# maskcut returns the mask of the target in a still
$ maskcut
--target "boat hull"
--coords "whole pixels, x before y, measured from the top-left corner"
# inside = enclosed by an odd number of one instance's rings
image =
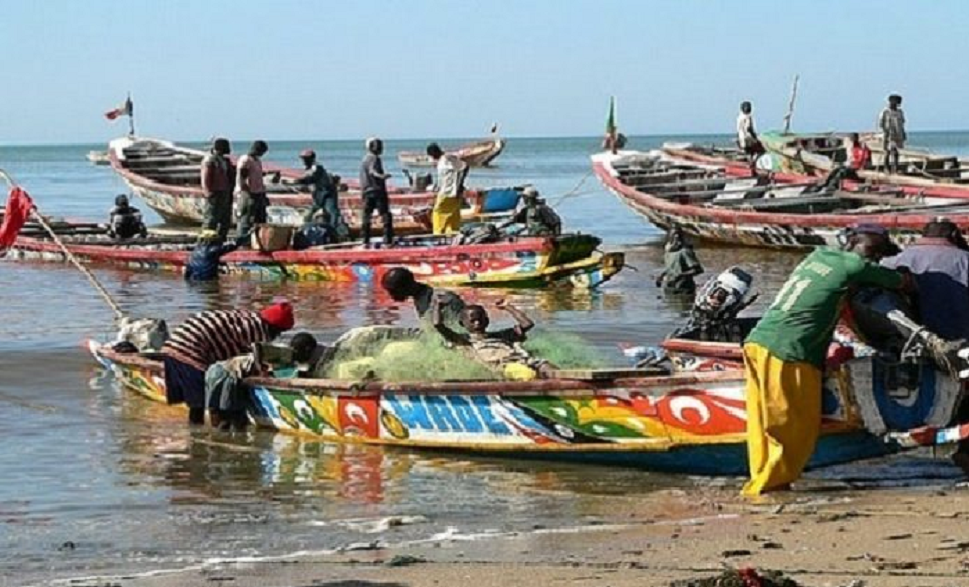
[[[505,146],[505,141],[499,138],[483,141],[462,147],[452,152],[470,167],[485,167],[490,165],[502,152]],[[419,168],[434,167],[437,163],[424,153],[405,151],[398,153],[398,161],[403,167]]]
[[[742,371],[618,380],[606,384],[580,381],[490,382],[350,385],[346,382],[298,379],[251,379],[252,418],[260,427],[327,441],[453,451],[518,459],[527,458],[634,467],[667,472],[716,475],[737,475],[746,473],[744,390]],[[826,389],[824,428],[810,466],[818,467],[878,456],[891,452],[894,447],[864,432],[852,418],[845,390]],[[164,377],[160,363],[134,355],[120,355],[91,342],[92,353],[127,388],[155,401],[165,401]]]
[[[223,272],[261,280],[291,280],[378,283],[386,271],[396,267],[407,267],[423,282],[435,285],[492,287],[543,287],[554,284],[566,284],[579,288],[594,288],[608,281],[624,267],[623,253],[601,253],[595,250],[600,240],[587,235],[568,235],[554,238],[524,238],[502,243],[475,245],[446,245],[446,236],[406,241],[398,247],[371,249],[345,247],[264,253],[253,251],[238,251],[224,256],[221,263]],[[82,262],[148,271],[184,271],[190,245],[181,245],[178,250],[159,250],[136,244],[108,245],[68,243],[69,251]],[[21,236],[7,253],[7,257],[16,260],[64,262],[67,258],[57,244],[45,239]]]

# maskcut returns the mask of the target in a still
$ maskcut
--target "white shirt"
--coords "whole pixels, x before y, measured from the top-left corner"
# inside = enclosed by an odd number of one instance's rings
[[[446,153],[438,160],[437,167],[437,192],[440,196],[449,198],[460,196],[461,180],[464,172],[467,168],[467,164],[455,155]]]
[[[738,141],[741,148],[748,146],[748,144],[754,137],[754,124],[752,114],[746,114],[742,112],[738,115],[736,126]]]

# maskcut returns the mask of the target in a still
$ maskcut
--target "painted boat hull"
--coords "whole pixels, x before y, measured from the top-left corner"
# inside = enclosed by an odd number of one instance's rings
[[[172,185],[134,167],[138,159],[125,160],[125,150],[135,144],[164,149],[166,154],[158,159],[171,158],[175,156],[189,158],[192,162],[199,161],[204,154],[196,150],[178,146],[166,141],[151,139],[133,139],[125,137],[111,142],[109,156],[111,167],[125,182],[130,190],[167,221],[174,224],[198,225],[203,220],[205,204],[204,192],[198,184],[199,171],[180,172],[185,185]],[[390,207],[396,234],[410,234],[424,232],[430,227],[424,213],[433,206],[436,196],[433,192],[405,193],[399,190],[391,190]],[[313,202],[309,192],[279,187],[269,183],[267,214],[271,223],[297,226],[303,224],[304,217]],[[462,212],[462,218],[469,221],[497,214],[507,214],[514,210],[518,202],[518,190],[510,188],[468,190],[463,197],[467,206]],[[363,200],[359,190],[352,188],[348,191],[341,192],[338,199],[344,220],[351,230],[358,231],[361,223]],[[299,177],[302,173],[294,169],[280,168],[267,164],[266,171],[279,171],[283,177],[292,178]],[[376,231],[381,225],[381,219],[377,216],[373,220]],[[198,163],[190,163],[187,167],[198,167]],[[162,170],[169,162],[161,162]]]
[[[666,472],[712,475],[740,475],[746,473],[745,421],[742,371],[615,380],[608,383],[555,380],[527,382],[484,382],[351,385],[347,382],[300,379],[252,379],[252,419],[263,428],[334,442],[360,443],[476,454],[518,459],[563,460],[589,464],[626,466]],[[897,448],[864,432],[852,417],[848,387],[825,389],[823,432],[810,466],[818,467],[884,455]],[[95,359],[113,373],[125,387],[155,401],[166,401],[161,363],[135,355],[122,355],[90,342]]]
[[[673,200],[658,197],[625,184],[612,164],[621,158],[636,154],[620,151],[620,155],[603,153],[592,156],[593,171],[603,185],[621,201],[654,225],[665,230],[676,224],[689,235],[710,242],[766,248],[797,250],[809,249],[819,246],[836,246],[839,232],[861,222],[881,224],[891,232],[893,240],[903,246],[917,239],[925,225],[940,213],[929,207],[923,213],[815,214],[802,214],[750,211],[692,204],[680,204]],[[955,222],[965,231],[969,229],[969,212],[951,209],[946,209],[946,217]]]
[[[495,287],[542,287],[558,283],[580,288],[594,288],[609,280],[624,267],[623,253],[601,253],[595,250],[601,240],[588,235],[566,235],[561,237],[534,237],[515,239],[508,242],[477,245],[448,245],[446,237],[406,240],[392,248],[367,249],[346,247],[265,253],[254,251],[238,251],[222,257],[223,272],[264,280],[289,279],[307,281],[326,281],[378,283],[385,272],[395,267],[408,267],[423,282],[436,285]],[[136,244],[106,245],[77,243],[67,245],[76,258],[84,262],[140,270],[182,272],[188,258],[190,245],[182,245],[179,250],[159,250]],[[58,246],[49,240],[21,236],[7,253],[8,259],[63,262],[67,260]]]

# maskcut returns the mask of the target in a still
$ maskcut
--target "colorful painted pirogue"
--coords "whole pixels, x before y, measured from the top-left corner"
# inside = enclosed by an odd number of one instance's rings
[[[258,425],[283,432],[317,437],[322,440],[473,452],[515,458],[563,459],[588,463],[634,466],[646,469],[697,474],[742,474],[746,472],[744,380],[742,371],[727,371],[598,380],[551,379],[526,382],[368,383],[315,379],[252,379],[253,418]],[[865,378],[861,364],[857,370],[838,374],[826,381],[823,406],[823,433],[812,461],[815,467],[867,458],[897,450],[900,446],[866,433],[856,413],[856,392],[860,389],[870,395],[879,379]],[[145,356],[116,353],[93,342],[90,349],[101,364],[111,369],[124,386],[158,402],[166,399],[161,361]],[[889,397],[883,410],[893,423],[925,420],[923,401],[913,407]]]
[[[623,253],[601,253],[596,250],[602,240],[590,235],[570,234],[556,237],[517,237],[487,244],[453,245],[450,237],[407,237],[398,239],[394,247],[365,249],[356,244],[326,246],[300,251],[287,250],[270,253],[248,250],[237,251],[224,256],[221,261],[225,272],[245,274],[260,279],[287,279],[322,281],[377,281],[392,267],[407,267],[424,282],[439,285],[518,287],[541,287],[554,282],[562,282],[585,288],[595,287],[607,281],[624,267]],[[99,234],[75,236],[67,234],[60,237],[75,257],[84,262],[144,270],[182,271],[194,242],[191,237],[163,237],[117,242]],[[43,235],[27,236],[22,234],[7,254],[8,258],[27,260],[64,261],[64,255],[56,243]]]
[[[740,172],[669,161],[664,155],[622,150],[619,154],[603,153],[592,156],[593,170],[604,186],[624,203],[663,230],[677,224],[688,234],[701,239],[725,243],[764,247],[798,249],[837,244],[837,233],[848,227],[864,222],[881,224],[890,230],[894,239],[904,245],[920,233],[925,224],[942,213],[964,229],[969,228],[969,199],[908,197],[903,194],[848,192],[826,188],[813,177],[809,183],[797,183],[797,177],[750,177],[749,170]]]
[[[969,163],[954,156],[937,154],[922,150],[904,149],[900,152],[900,173],[892,174],[882,169],[883,149],[879,138],[872,134],[861,134],[860,138],[872,151],[872,168],[858,171],[859,181],[846,180],[842,184],[845,188],[854,191],[865,191],[873,188],[894,190],[904,195],[934,198],[969,198]],[[804,182],[826,175],[846,162],[846,134],[827,133],[805,134],[776,132],[772,131],[759,135],[768,152],[757,160],[761,170],[774,172],[777,178],[790,182]],[[720,167],[733,174],[745,174],[750,167],[742,153],[735,149],[699,146],[688,143],[670,143],[664,145],[662,151],[674,161]]]
[[[204,194],[200,186],[200,167],[204,152],[157,139],[125,137],[110,141],[109,156],[112,168],[145,203],[170,223],[199,224],[203,217]],[[391,191],[390,206],[396,234],[426,232],[428,224],[422,217],[422,211],[432,207],[436,196],[433,192],[407,193],[397,189]],[[268,214],[270,222],[277,224],[299,225],[312,202],[310,194],[295,186],[267,183],[269,202]],[[485,190],[468,190],[464,196],[467,207],[462,212],[462,217],[470,220],[493,214],[508,213],[514,209],[519,199],[519,191],[511,188]],[[362,200],[354,180],[342,182],[351,189],[340,194],[339,202],[346,224],[355,231],[359,226]],[[282,177],[291,179],[302,175],[298,170],[277,167],[267,163],[264,167],[267,171],[279,171]]]

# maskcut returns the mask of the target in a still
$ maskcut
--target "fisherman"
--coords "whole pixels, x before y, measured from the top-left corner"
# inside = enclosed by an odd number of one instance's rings
[[[218,138],[213,141],[212,148],[202,161],[201,168],[201,185],[205,195],[205,203],[203,229],[216,231],[222,240],[226,240],[232,219],[232,189],[234,178],[231,165],[227,157],[232,150],[229,141],[224,138]]]
[[[465,309],[465,304],[461,297],[451,291],[443,290],[436,290],[429,286],[416,280],[414,274],[408,269],[401,267],[391,268],[381,279],[381,285],[395,302],[404,302],[411,299],[419,318],[424,318],[437,302],[443,303],[445,316],[449,323],[458,322],[461,312]]]
[[[683,296],[693,296],[697,288],[693,277],[703,274],[704,270],[697,257],[692,245],[684,235],[680,226],[674,225],[668,232],[666,242],[664,246],[664,270],[656,277],[655,282],[656,287],[662,287],[666,295]]]
[[[292,183],[312,187],[312,205],[305,217],[306,222],[312,222],[315,215],[320,211],[325,211],[328,223],[338,241],[349,238],[349,229],[344,220],[338,204],[339,178],[328,173],[322,164],[318,162],[317,155],[313,149],[305,149],[298,154],[305,168],[304,175],[292,181]]]
[[[249,246],[252,228],[258,224],[263,224],[267,222],[267,214],[268,200],[264,178],[266,174],[263,169],[262,158],[269,150],[267,143],[262,140],[256,140],[252,144],[247,154],[239,157],[236,182],[236,194],[238,206],[238,242],[240,246]],[[279,182],[279,173],[273,173],[273,180]]]
[[[918,287],[921,324],[930,331],[949,341],[964,340],[969,342],[969,246],[955,223],[943,218],[939,218],[925,225],[921,238],[898,255],[881,261],[883,266],[894,268],[904,267],[911,271]],[[953,461],[969,476],[969,441],[963,440],[958,443],[956,452],[952,456]],[[957,424],[969,422],[969,400],[963,400],[958,409],[955,419]]]
[[[451,153],[445,153],[437,143],[430,143],[426,149],[426,154],[436,163],[437,171],[436,196],[432,214],[432,220],[433,234],[440,235],[458,232],[461,227],[461,205],[465,179],[469,168],[467,164],[456,155]]]
[[[899,152],[904,146],[907,136],[905,129],[905,117],[901,108],[902,96],[895,94],[888,96],[888,104],[880,113],[878,119],[878,127],[882,134],[884,154],[884,160],[883,165],[893,174],[898,172]]]
[[[305,222],[293,236],[292,245],[292,249],[296,251],[303,250],[313,247],[331,244],[338,242],[335,232],[330,221],[329,216],[326,210],[321,208],[314,213],[311,219]]]
[[[743,101],[740,106],[740,112],[738,116],[736,124],[737,138],[737,144],[747,157],[753,171],[757,158],[764,153],[764,148],[757,135],[755,129],[752,111],[752,104],[748,101]]]
[[[109,213],[108,235],[117,239],[127,239],[139,235],[143,238],[147,237],[147,229],[142,220],[141,212],[135,207],[130,206],[128,196],[124,194],[119,194],[115,199],[115,205]]]
[[[557,236],[561,234],[561,217],[539,196],[539,192],[533,187],[529,186],[522,191],[522,199],[524,206],[516,212],[514,216],[499,225],[499,229],[504,229],[513,224],[524,226],[521,234],[528,236]]]
[[[432,323],[447,342],[457,347],[467,348],[474,359],[488,366],[500,369],[506,378],[517,380],[530,380],[546,376],[553,366],[546,361],[534,358],[520,345],[527,339],[526,333],[534,327],[534,322],[521,310],[501,299],[495,304],[496,308],[506,311],[513,317],[516,323],[513,327],[495,331],[488,331],[490,319],[486,310],[481,305],[467,305],[461,313],[461,324],[468,333],[457,333],[444,323],[444,301],[440,300],[434,305],[432,313]]]
[[[385,173],[381,158],[383,151],[383,143],[381,139],[372,136],[365,141],[367,153],[362,161],[360,172],[360,187],[364,202],[361,223],[361,233],[364,246],[370,247],[371,223],[371,218],[375,209],[382,218],[384,234],[384,244],[388,246],[392,245],[394,236],[393,221],[389,206],[389,197],[385,181],[391,177],[390,173]]]
[[[248,310],[211,310],[195,314],[173,330],[170,337],[162,348],[167,400],[169,404],[188,403],[190,424],[203,424],[205,413],[205,371],[214,363],[227,360],[250,351],[253,344],[271,341],[294,326],[293,309],[289,302],[283,301],[267,307],[259,312]]]
[[[848,166],[851,172],[852,179],[858,179],[857,172],[868,168],[871,163],[871,151],[865,143],[861,141],[858,133],[852,133],[848,136],[850,142],[848,152]]]
[[[211,281],[218,279],[221,258],[225,255],[234,251],[239,247],[236,243],[224,243],[215,231],[209,230],[203,230],[199,235],[197,243],[190,254],[184,270],[184,278],[188,281]]]
[[[894,289],[912,288],[911,280],[903,273],[876,265],[891,245],[887,230],[880,226],[864,224],[847,231],[842,249],[818,248],[800,263],[780,290],[772,304],[747,338],[743,348],[745,368],[747,413],[747,445],[751,478],[743,489],[745,495],[754,496],[766,491],[785,488],[798,478],[813,452],[820,431],[822,369],[839,315],[839,309],[851,285],[871,285]]]
[[[223,430],[233,429],[244,430],[249,424],[248,412],[251,405],[250,388],[243,380],[264,372],[270,367],[284,370],[289,369],[298,374],[300,368],[305,366],[315,358],[319,358],[317,340],[310,334],[303,331],[294,335],[290,341],[291,359],[284,365],[266,365],[264,359],[252,351],[211,365],[205,372],[205,404],[212,415],[213,425]]]

